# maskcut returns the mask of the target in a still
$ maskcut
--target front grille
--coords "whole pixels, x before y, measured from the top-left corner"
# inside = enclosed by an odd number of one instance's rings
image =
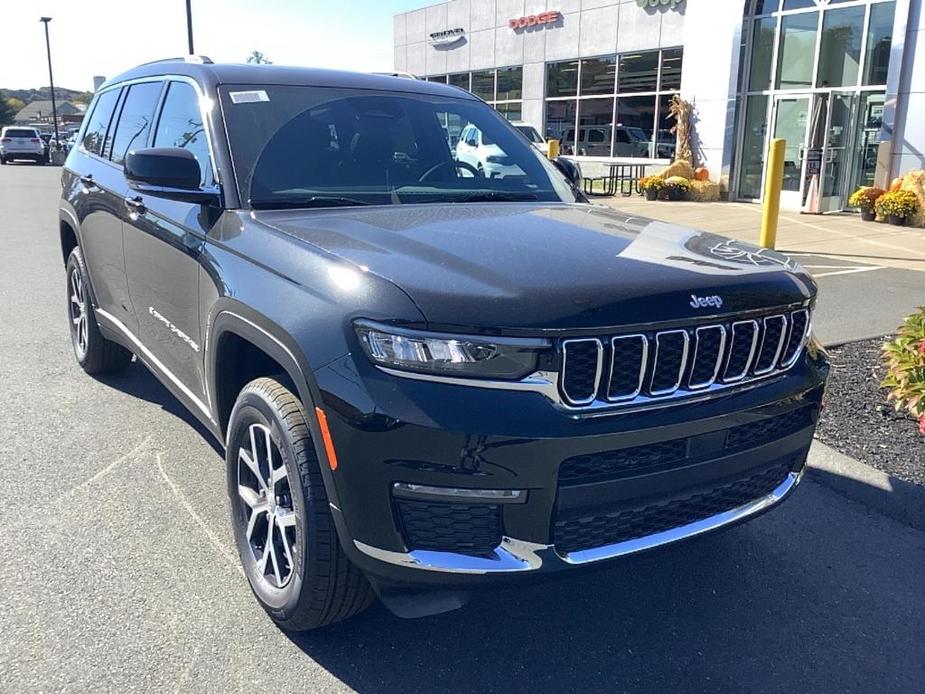
[[[478,555],[487,555],[500,544],[502,536],[500,506],[495,504],[472,504],[444,503],[405,499],[394,499],[400,527],[409,550],[433,550]]]
[[[807,308],[764,316],[753,320],[718,322],[666,330],[598,338],[566,339],[561,345],[560,391],[566,403],[573,407],[628,404],[638,402],[649,404],[653,399],[682,396],[713,388],[737,384],[778,373],[796,363],[808,336],[810,320]]]
[[[705,456],[698,455],[696,446],[690,449],[691,438],[679,438],[643,445],[577,456],[565,460],[559,465],[559,485],[568,486],[615,480],[683,466],[696,462]],[[813,423],[814,406],[805,406],[784,413],[719,431],[726,438],[719,440],[719,447],[711,457],[719,457],[743,450],[757,448],[804,429]]]
[[[701,520],[731,510],[767,495],[782,483],[791,469],[789,465],[780,465],[717,487],[709,491],[671,500],[634,508],[623,508],[609,512],[605,510],[589,515],[560,516],[554,524],[553,537],[557,551],[567,553],[609,545],[651,535]]]

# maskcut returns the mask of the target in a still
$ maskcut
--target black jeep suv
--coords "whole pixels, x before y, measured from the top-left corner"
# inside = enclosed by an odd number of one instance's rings
[[[60,224],[72,341],[77,360],[88,374],[118,369],[137,356],[225,447],[230,507],[238,550],[253,591],[271,616],[286,629],[310,629],[357,614],[377,595],[396,613],[409,617],[458,607],[472,588],[589,565],[704,533],[754,516],[783,500],[799,482],[819,410],[828,365],[809,334],[815,284],[801,268],[781,255],[709,234],[625,215],[585,202],[574,165],[546,160],[488,104],[452,86],[381,76],[267,66],[215,65],[206,60],[173,60],[144,65],[110,81],[98,91],[64,169]],[[462,131],[479,133],[477,148],[459,140]]]

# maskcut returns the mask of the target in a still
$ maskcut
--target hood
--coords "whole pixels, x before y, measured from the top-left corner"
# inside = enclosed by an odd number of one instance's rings
[[[597,328],[697,318],[791,304],[811,298],[816,290],[811,278],[787,257],[743,242],[662,222],[628,217],[606,207],[576,204],[472,203],[411,205],[315,210],[262,211],[253,218],[392,282],[409,295],[433,329],[503,330],[513,332]]]

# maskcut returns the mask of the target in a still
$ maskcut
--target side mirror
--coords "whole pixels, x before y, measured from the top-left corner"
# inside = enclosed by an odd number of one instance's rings
[[[219,197],[218,190],[206,190],[200,187],[201,171],[199,164],[191,152],[182,148],[148,148],[129,152],[124,163],[124,174],[130,187],[138,192],[154,196],[181,201],[205,203],[216,202]]]
[[[573,188],[580,190],[581,189],[583,177],[581,169],[578,163],[563,157],[557,157],[551,161],[555,167],[560,171],[567,181],[571,184]]]

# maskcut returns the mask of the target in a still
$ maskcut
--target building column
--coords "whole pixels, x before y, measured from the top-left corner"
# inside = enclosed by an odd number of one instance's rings
[[[728,181],[734,148],[736,99],[737,85],[740,69],[740,49],[743,25],[744,0],[689,0],[686,4],[683,33],[684,37],[684,50],[681,95],[694,105],[694,133],[692,146],[698,163],[709,169],[711,179]]]

